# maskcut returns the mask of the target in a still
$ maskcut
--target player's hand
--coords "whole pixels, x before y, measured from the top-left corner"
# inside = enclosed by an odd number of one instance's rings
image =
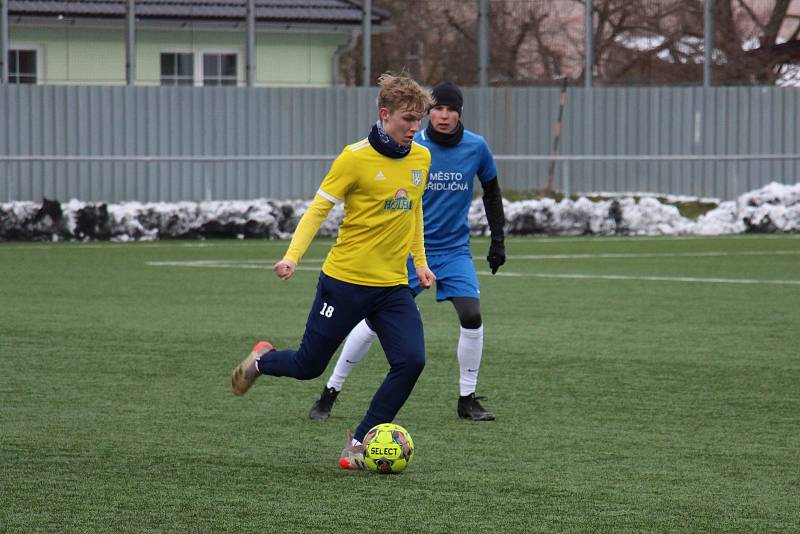
[[[492,240],[487,258],[492,274],[495,274],[498,270],[506,261],[506,255],[504,243],[502,240],[496,241]]]
[[[420,286],[424,289],[430,288],[436,279],[435,275],[433,273],[426,265],[422,267],[416,267],[415,270],[420,283]]]
[[[273,266],[273,270],[278,278],[286,282],[294,273],[296,268],[296,263],[290,260],[286,259],[282,259]]]

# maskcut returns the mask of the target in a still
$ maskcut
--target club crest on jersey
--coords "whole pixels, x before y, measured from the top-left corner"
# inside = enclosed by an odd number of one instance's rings
[[[407,191],[404,189],[398,189],[393,198],[393,199],[384,201],[384,210],[393,211],[406,211],[412,209],[413,203],[408,197]]]
[[[412,182],[415,187],[417,187],[421,184],[423,177],[423,170],[412,170]]]

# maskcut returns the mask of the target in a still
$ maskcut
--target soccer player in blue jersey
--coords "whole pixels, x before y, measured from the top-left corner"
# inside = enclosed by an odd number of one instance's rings
[[[330,210],[337,203],[343,202],[345,214],[337,238],[324,263],[299,350],[275,350],[269,342],[259,342],[232,374],[233,394],[244,395],[260,375],[287,376],[306,381],[321,375],[338,347],[355,325],[367,318],[385,349],[390,368],[354,434],[350,435],[339,462],[343,469],[364,469],[362,440],[369,429],[378,424],[392,421],[409,396],[424,366],[425,356],[422,322],[408,283],[407,262],[410,253],[413,259],[412,267],[422,287],[430,287],[435,279],[426,262],[421,200],[430,166],[430,151],[413,140],[432,101],[430,94],[410,78],[386,73],[379,78],[378,119],[367,138],[347,146],[336,159],[309,207],[301,219],[286,253],[272,268],[282,281],[290,278]]]
[[[436,278],[436,301],[450,300],[453,304],[461,325],[459,342],[456,351],[460,369],[460,394],[457,406],[458,417],[478,421],[495,420],[495,415],[482,406],[475,394],[483,347],[483,329],[480,307],[478,279],[471,255],[468,213],[472,201],[473,177],[478,177],[483,189],[483,201],[491,234],[491,242],[487,259],[493,275],[505,261],[504,230],[505,217],[494,158],[485,140],[480,136],[464,128],[460,120],[463,107],[463,97],[459,88],[451,82],[441,82],[433,88],[434,105],[429,112],[429,123],[427,129],[416,134],[415,140],[430,150],[432,158],[428,182],[423,198],[425,246],[428,263]],[[359,323],[347,339],[336,366],[321,395],[309,412],[310,418],[320,420],[327,418],[347,376],[368,351],[377,335],[369,319]],[[409,261],[409,284],[416,296],[424,288]]]

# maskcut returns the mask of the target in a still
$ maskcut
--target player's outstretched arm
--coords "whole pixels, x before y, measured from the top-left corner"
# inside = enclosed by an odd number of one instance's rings
[[[273,266],[273,270],[280,279],[285,281],[291,278],[300,260],[307,250],[322,223],[327,216],[334,203],[319,194],[317,194],[298,224],[291,242],[284,257]]]

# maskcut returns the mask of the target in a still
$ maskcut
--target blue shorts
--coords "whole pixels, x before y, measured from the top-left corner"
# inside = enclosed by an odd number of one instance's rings
[[[470,253],[466,251],[446,254],[434,254],[427,256],[428,266],[436,277],[436,301],[442,301],[457,297],[481,298],[476,270]],[[409,257],[408,265],[409,285],[417,296],[422,290],[412,261]]]

